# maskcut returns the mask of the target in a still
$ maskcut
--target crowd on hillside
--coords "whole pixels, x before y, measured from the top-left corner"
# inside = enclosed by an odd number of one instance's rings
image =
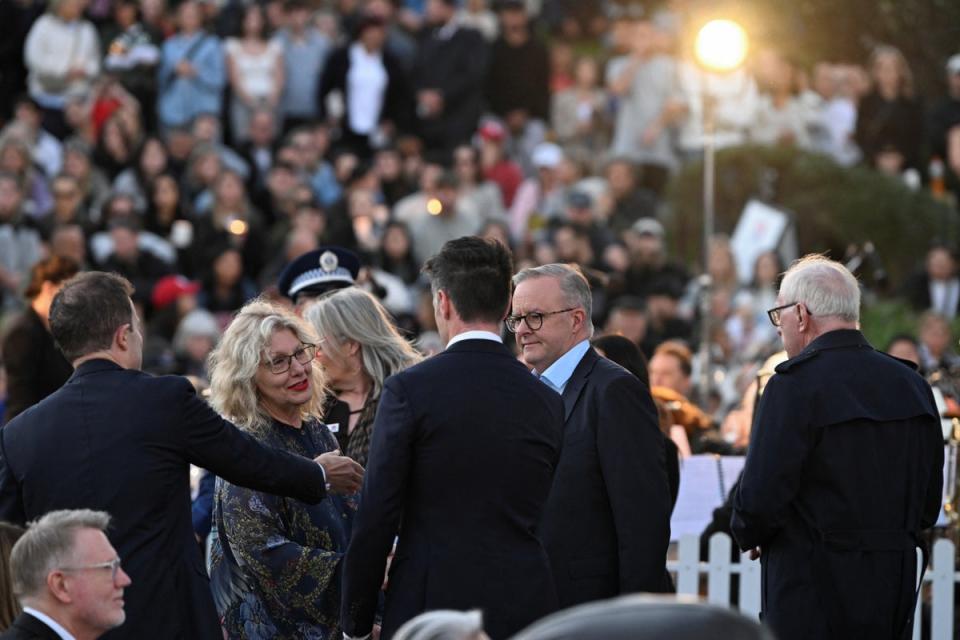
[[[960,176],[960,54],[946,61],[947,97],[923,101],[915,89],[907,60],[892,47],[878,47],[864,64],[824,62],[804,70],[771,48],[757,49],[744,69],[722,76],[700,71],[679,46],[691,19],[680,2],[649,12],[640,3],[455,0],[184,0],[13,0],[0,7],[3,42],[0,103],[0,305],[7,326],[27,307],[41,320],[60,276],[81,268],[115,271],[131,281],[147,327],[145,370],[206,376],[205,360],[234,312],[261,292],[278,299],[277,277],[291,260],[322,245],[348,248],[362,256],[361,283],[380,297],[402,330],[425,354],[439,350],[432,304],[419,267],[448,240],[471,233],[498,238],[512,249],[519,268],[560,261],[580,264],[594,287],[594,321],[602,333],[620,333],[639,345],[649,359],[664,340],[677,340],[698,351],[701,309],[709,307],[713,397],[702,405],[719,420],[737,404],[763,359],[779,349],[776,329],[765,319],[786,264],[773,252],[760,255],[749,279],[738,273],[729,239],[719,235],[711,243],[709,304],[702,305],[700,267],[671,260],[661,217],[665,184],[679,168],[702,157],[705,94],[714,104],[717,146],[788,145],[828,155],[841,165],[866,164],[915,186]],[[950,247],[936,247],[907,289],[916,310],[932,312],[919,331],[919,357],[927,371],[956,366],[948,324],[960,305],[956,260]],[[36,359],[8,337],[2,356],[10,369]],[[686,379],[699,379],[697,358],[681,361]],[[693,382],[678,391],[691,396]]]

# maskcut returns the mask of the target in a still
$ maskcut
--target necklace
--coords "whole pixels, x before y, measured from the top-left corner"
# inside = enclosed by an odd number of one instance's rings
[[[369,403],[364,403],[362,406],[355,410],[353,410],[349,411],[349,415],[354,415],[363,412],[367,407]]]

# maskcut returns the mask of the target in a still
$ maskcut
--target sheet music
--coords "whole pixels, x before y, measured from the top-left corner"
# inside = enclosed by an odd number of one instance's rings
[[[681,536],[689,534],[700,535],[712,517],[712,511],[721,505],[723,500],[720,482],[720,464],[717,456],[710,454],[691,456],[681,462],[679,495],[671,519],[671,541],[677,541]]]
[[[719,459],[722,476],[721,476],[724,501],[726,499],[736,482],[745,465],[745,456],[724,456]]]

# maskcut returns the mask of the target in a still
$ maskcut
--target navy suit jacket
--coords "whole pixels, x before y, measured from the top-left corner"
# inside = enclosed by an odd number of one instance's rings
[[[196,464],[234,483],[315,503],[325,496],[323,472],[315,462],[264,446],[223,419],[201,400],[185,378],[174,376],[155,377],[135,370],[126,370],[104,359],[84,362],[62,388],[0,429],[0,519],[21,524],[52,510],[84,508],[107,511],[114,517],[108,535],[133,583],[125,590],[126,623],[105,638],[222,638],[205,568],[192,528],[188,465]]]
[[[0,640],[60,640],[60,636],[51,628],[37,618],[27,613],[20,613],[9,628],[4,633],[0,634]]]
[[[562,404],[559,396],[541,383],[501,344],[486,340],[463,340],[434,357],[388,379],[381,396],[359,510],[344,563],[342,626],[347,635],[362,636],[371,630],[388,552],[399,531],[399,543],[390,571],[381,638],[388,639],[403,623],[427,609],[483,609],[487,632],[495,639],[505,638],[556,609],[557,602],[548,559],[536,532],[560,452],[562,436]]]
[[[659,429],[656,410],[647,387],[636,376],[599,355],[592,348],[586,352],[564,389],[563,396],[566,423],[561,457],[543,519],[542,536],[551,561],[561,608],[631,592],[660,592],[666,590],[665,575],[671,508],[671,499],[665,463],[663,436]]]

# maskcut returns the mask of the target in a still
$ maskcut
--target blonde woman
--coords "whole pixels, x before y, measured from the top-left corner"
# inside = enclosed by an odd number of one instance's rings
[[[304,315],[320,337],[317,360],[331,389],[324,403],[327,424],[337,424],[336,436],[345,455],[365,466],[372,436],[372,429],[380,394],[386,378],[420,361],[422,357],[398,332],[385,308],[370,293],[354,287],[338,290],[319,299],[307,308]]]
[[[350,497],[331,495],[316,505],[240,487],[221,480],[217,483],[213,514],[215,530],[211,561],[211,588],[227,637],[251,639],[310,637],[322,640],[341,637],[339,618],[341,559],[347,547],[355,504]],[[321,405],[325,390],[322,371],[313,365],[317,340],[307,325],[290,313],[268,302],[257,300],[243,307],[228,328],[210,359],[212,405],[236,424],[269,445],[310,458],[339,458],[336,440],[321,420]]]

